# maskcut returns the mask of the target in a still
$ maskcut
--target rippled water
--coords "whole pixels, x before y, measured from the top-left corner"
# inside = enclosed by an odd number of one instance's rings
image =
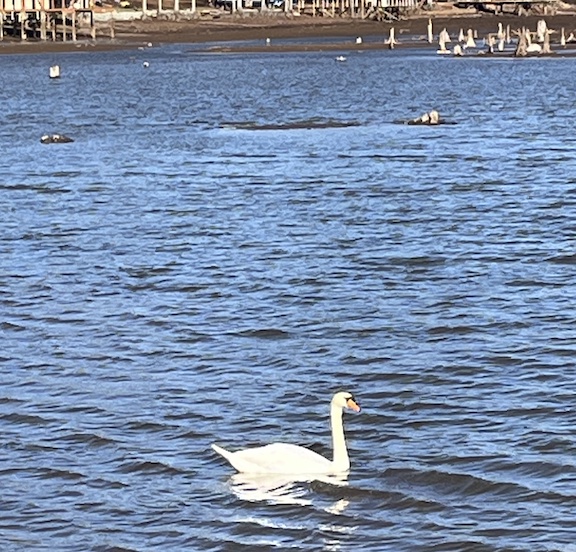
[[[347,63],[334,63],[335,53],[206,55],[175,46],[133,52],[1,57],[0,308],[1,551],[319,550],[406,551],[576,551],[576,315],[576,260],[575,59],[440,59],[426,50],[349,52]],[[328,400],[335,389],[353,390],[364,412],[344,417],[353,467],[344,480],[301,481],[237,476],[209,447],[213,441],[233,450],[278,440],[307,445],[329,456]],[[455,124],[433,128],[397,125],[393,120],[414,117],[434,107]],[[73,144],[41,145],[41,134],[63,132],[76,139]],[[48,65],[59,62],[63,79],[48,80]]]

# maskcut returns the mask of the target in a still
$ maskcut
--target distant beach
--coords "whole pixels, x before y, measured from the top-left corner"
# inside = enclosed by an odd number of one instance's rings
[[[535,30],[538,19],[545,19],[549,28],[555,31],[552,36],[552,44],[559,42],[560,31],[563,27],[567,37],[572,32],[576,33],[576,10],[569,9],[552,15],[513,16],[508,14],[496,15],[477,12],[471,9],[442,8],[424,11],[395,22],[379,22],[371,20],[302,16],[295,17],[281,13],[240,15],[224,14],[216,19],[193,19],[169,20],[150,17],[143,20],[115,21],[115,38],[111,39],[100,33],[95,41],[83,37],[76,42],[24,41],[6,39],[0,43],[0,54],[99,51],[137,48],[145,44],[238,42],[238,49],[243,41],[262,41],[261,46],[250,45],[250,51],[275,51],[336,49],[387,49],[385,42],[392,26],[399,41],[398,48],[402,48],[402,38],[410,37],[404,45],[413,44],[420,39],[425,42],[428,19],[432,19],[435,35],[444,28],[455,38],[460,29],[474,29],[480,37],[495,32],[499,23],[514,30],[524,26]],[[354,40],[356,36],[363,37],[382,36],[382,42],[356,44]],[[273,43],[279,39],[301,39],[289,45]],[[227,51],[235,51],[236,47],[228,44]],[[320,44],[311,39],[324,38]],[[266,44],[267,37],[271,43]]]

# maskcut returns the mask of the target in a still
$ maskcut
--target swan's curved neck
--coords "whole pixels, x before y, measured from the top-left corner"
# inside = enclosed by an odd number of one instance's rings
[[[343,425],[343,409],[331,404],[331,423],[333,446],[333,464],[335,471],[342,472],[349,470],[350,464],[348,453],[345,440]]]

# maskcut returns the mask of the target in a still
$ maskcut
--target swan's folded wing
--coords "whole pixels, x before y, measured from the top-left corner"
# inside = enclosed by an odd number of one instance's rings
[[[268,473],[301,474],[330,473],[332,469],[332,462],[318,454],[306,448],[291,444],[281,443],[275,443],[261,447],[253,448],[230,453],[225,456],[229,461],[239,472],[248,473]]]

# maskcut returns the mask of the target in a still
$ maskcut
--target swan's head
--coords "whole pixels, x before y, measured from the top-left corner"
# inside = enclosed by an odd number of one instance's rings
[[[359,405],[352,394],[348,392],[340,392],[335,394],[331,402],[333,406],[343,409],[349,409],[359,413],[361,409]]]

